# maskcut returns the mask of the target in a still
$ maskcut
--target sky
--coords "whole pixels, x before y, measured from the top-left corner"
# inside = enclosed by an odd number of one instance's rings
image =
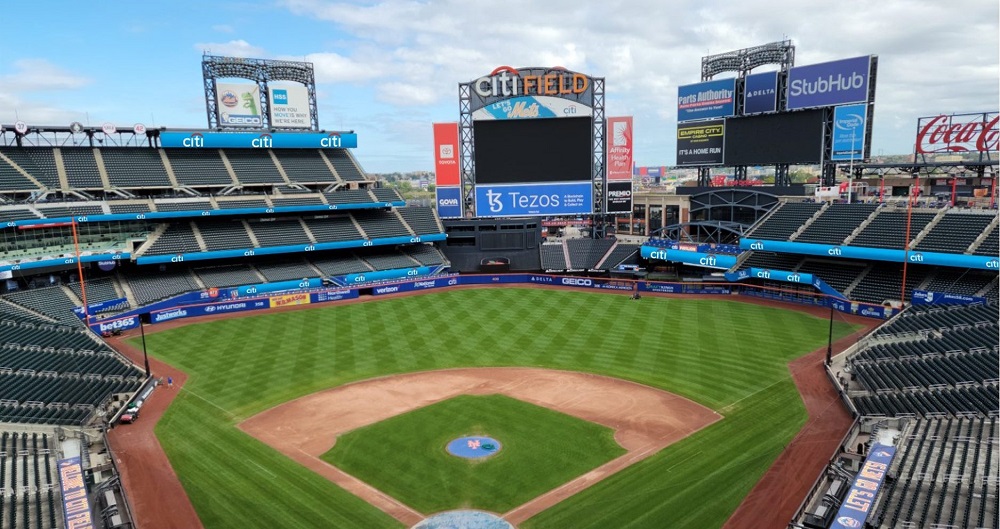
[[[184,129],[207,127],[200,62],[203,54],[311,61],[315,66],[320,127],[327,130],[355,130],[359,136],[358,159],[368,172],[433,170],[432,122],[458,121],[458,84],[484,76],[498,66],[559,66],[606,79],[606,114],[635,116],[635,160],[638,165],[674,164],[677,86],[699,81],[701,57],[789,38],[795,45],[797,66],[868,54],[879,55],[872,154],[912,153],[917,117],[946,113],[996,111],[1000,101],[1000,5],[996,0],[966,0],[948,4],[935,0],[850,0],[831,2],[664,0],[603,1],[511,0],[504,2],[385,0],[342,2],[321,0],[86,2],[51,0],[47,2],[7,2],[3,9],[5,46],[0,47],[0,123],[8,125],[19,119],[33,125],[67,125],[73,121],[131,127],[133,123]]]

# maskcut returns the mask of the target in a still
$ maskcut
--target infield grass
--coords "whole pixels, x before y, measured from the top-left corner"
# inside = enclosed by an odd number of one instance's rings
[[[505,512],[626,452],[615,440],[611,429],[552,410],[501,395],[472,396],[465,394],[358,429],[341,436],[334,447],[321,458],[427,515],[446,510],[470,508],[496,512]],[[500,441],[502,448],[498,453],[485,459],[473,461],[449,454],[445,447],[454,438],[473,435],[488,436]]]
[[[521,528],[719,528],[806,420],[806,413],[786,367],[789,361],[826,344],[828,322],[802,313],[715,298],[697,300],[651,297],[632,302],[626,295],[516,288],[491,288],[439,292],[403,298],[202,323],[146,336],[150,352],[191,375],[185,387],[156,428],[157,434],[206,528],[250,527],[353,528],[402,527],[398,522],[236,428],[239,421],[288,400],[348,382],[397,373],[458,367],[526,366],[590,372],[631,380],[683,395],[720,412],[726,418],[523,523]],[[853,327],[838,320],[833,337],[845,336]]]

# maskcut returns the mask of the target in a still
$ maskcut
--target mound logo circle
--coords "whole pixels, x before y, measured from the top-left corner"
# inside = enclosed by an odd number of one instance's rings
[[[502,447],[499,441],[489,437],[479,436],[467,436],[457,438],[449,442],[446,448],[451,455],[468,459],[479,459],[491,456],[500,451]]]

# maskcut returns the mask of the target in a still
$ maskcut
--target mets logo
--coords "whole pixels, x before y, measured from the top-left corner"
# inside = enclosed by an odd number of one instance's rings
[[[237,95],[233,92],[228,90],[222,94],[220,98],[220,102],[225,106],[231,108],[236,107],[239,102]]]
[[[846,527],[852,528],[857,528],[861,527],[861,523],[857,520],[853,518],[845,516],[837,518],[837,522]]]

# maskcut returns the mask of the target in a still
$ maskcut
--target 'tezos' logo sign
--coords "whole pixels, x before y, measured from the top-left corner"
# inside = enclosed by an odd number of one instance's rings
[[[947,115],[919,118],[916,142],[916,150],[918,154],[953,152],[985,152],[996,151],[998,147],[998,113],[980,113],[978,114]]]
[[[492,71],[489,75],[475,80],[472,84],[473,89],[480,97],[512,97],[526,95],[562,96],[583,94],[589,87],[591,81],[586,75],[565,71],[558,73],[549,73],[542,75],[522,75],[518,70],[508,66],[500,66]]]

